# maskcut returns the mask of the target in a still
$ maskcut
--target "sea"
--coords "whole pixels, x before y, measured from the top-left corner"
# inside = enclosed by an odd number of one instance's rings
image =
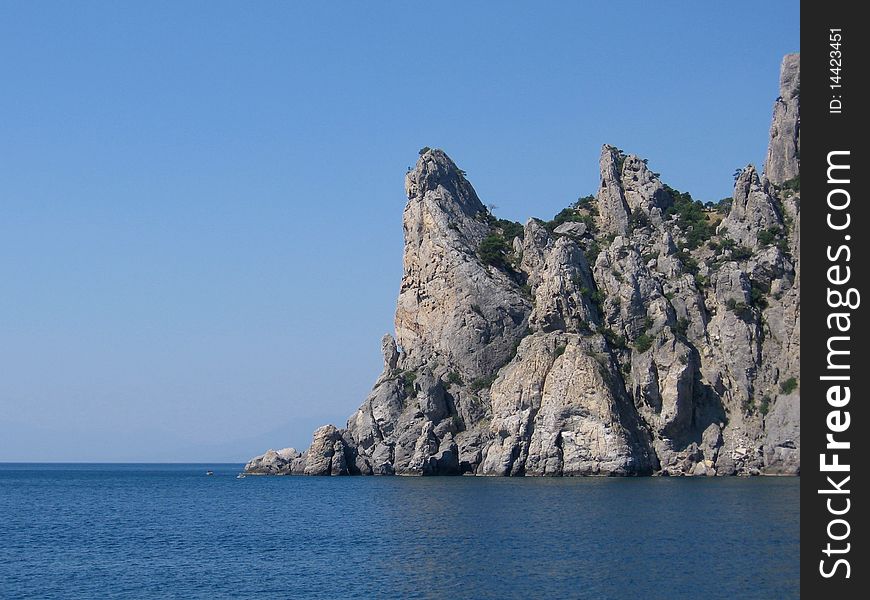
[[[0,598],[172,598],[407,599],[566,598],[589,599],[786,599],[799,597],[799,478],[702,478],[248,477],[237,479],[241,464],[0,464]]]

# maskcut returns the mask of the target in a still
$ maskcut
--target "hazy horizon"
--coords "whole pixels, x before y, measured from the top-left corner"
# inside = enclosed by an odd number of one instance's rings
[[[362,401],[381,370],[380,337],[390,331],[402,267],[403,176],[422,146],[443,147],[498,216],[523,222],[531,216],[547,218],[598,187],[598,153],[605,142],[645,158],[666,183],[706,202],[730,196],[734,169],[752,163],[762,168],[781,58],[799,50],[799,2],[711,6],[577,5],[546,7],[520,4],[416,6],[392,2],[364,5],[257,4],[256,8],[221,1],[202,6],[164,2],[135,5],[86,2],[71,4],[0,4],[0,49],[7,58],[0,67],[7,91],[0,100],[0,276],[7,286],[0,298],[0,462],[241,462],[270,448],[307,447],[314,427],[330,422],[341,426]]]

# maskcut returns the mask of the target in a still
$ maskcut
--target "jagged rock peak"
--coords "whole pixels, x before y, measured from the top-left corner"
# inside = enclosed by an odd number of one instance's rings
[[[633,215],[642,214],[653,219],[655,223],[660,223],[662,214],[674,201],[660,180],[659,175],[648,168],[647,161],[633,154],[625,154],[622,150],[610,145],[603,145],[599,164],[601,185],[598,191],[599,225],[603,231],[617,235],[625,235],[628,231]]]
[[[449,365],[469,379],[487,377],[511,355],[517,337],[524,331],[531,306],[519,285],[504,272],[483,261],[479,255],[480,246],[491,232],[490,215],[463,173],[442,150],[424,149],[415,168],[406,175],[407,204],[403,216],[404,237],[403,274],[395,318],[396,340],[402,351],[402,368],[413,370],[429,363]]]
[[[382,337],[383,370],[365,401],[342,429],[329,425],[317,430],[307,451],[269,451],[246,466],[250,473],[324,475],[361,474],[600,475],[659,474],[699,476],[800,472],[800,339],[799,180],[788,180],[797,167],[798,58],[787,57],[783,67],[782,96],[777,100],[768,163],[773,179],[761,176],[751,164],[738,175],[731,201],[708,208],[663,184],[642,159],[605,145],[600,158],[601,185],[594,201],[585,195],[548,222],[529,220],[525,226],[497,218],[484,207],[465,175],[443,151],[423,148],[416,166],[406,174],[403,271],[395,318],[395,336]]]
[[[406,174],[405,181],[405,190],[409,201],[422,199],[429,193],[438,194],[442,199],[453,202],[466,216],[473,216],[485,209],[472,186],[467,180],[464,173],[442,149],[423,148],[415,167]]]
[[[780,97],[785,100],[795,100],[799,98],[800,86],[800,53],[793,53],[785,56],[781,64],[780,81]]]
[[[771,182],[778,185],[799,176],[800,164],[800,54],[788,54],[782,61],[780,77],[780,95],[774,103],[773,117],[770,132],[770,141],[765,166],[765,176]]]
[[[599,226],[602,230],[612,234],[623,235],[627,232],[629,223],[629,209],[626,203],[621,183],[621,177],[622,165],[625,158],[617,148],[605,144],[602,148],[599,164],[601,182],[597,195],[599,214]]]
[[[758,237],[759,233],[772,227],[782,227],[783,221],[776,200],[768,193],[754,166],[749,164],[739,176],[734,187],[733,200],[729,214],[719,225],[719,231],[727,231],[730,238],[750,248],[757,248],[759,244]]]
[[[384,361],[384,371],[387,372],[391,371],[396,368],[399,356],[399,354],[395,340],[391,334],[387,333],[382,338],[381,344]]]

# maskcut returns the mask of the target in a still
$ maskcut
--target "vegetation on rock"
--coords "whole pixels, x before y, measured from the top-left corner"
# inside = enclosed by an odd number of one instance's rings
[[[791,377],[782,382],[780,387],[780,391],[784,394],[790,394],[795,391],[798,387],[798,382],[795,377]]]

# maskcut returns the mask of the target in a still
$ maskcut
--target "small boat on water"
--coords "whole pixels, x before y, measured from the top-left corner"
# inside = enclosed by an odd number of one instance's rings
[[[247,476],[243,473],[239,473],[236,478],[238,479],[242,479],[246,477]]]
[[[207,476],[211,476],[215,474],[214,473],[212,470],[207,470],[206,473]]]

